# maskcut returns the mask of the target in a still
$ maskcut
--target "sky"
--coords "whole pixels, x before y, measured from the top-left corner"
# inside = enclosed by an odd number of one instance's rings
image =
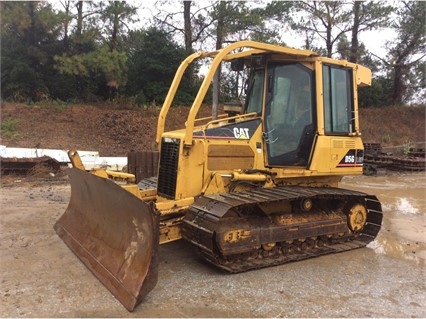
[[[395,39],[396,35],[393,29],[388,28],[386,29],[367,31],[360,33],[360,40],[370,52],[377,56],[384,58],[386,54],[385,43],[394,39]],[[293,32],[291,36],[286,35],[285,41],[287,45],[295,48],[301,48],[304,44],[304,39],[299,35]]]
[[[384,28],[380,30],[366,31],[360,32],[360,40],[370,52],[379,57],[385,58],[386,52],[385,43],[396,38],[396,35],[394,30],[390,28]],[[156,0],[146,0],[142,2],[134,0],[127,2],[132,3],[139,8],[138,12],[140,21],[137,25],[144,26],[150,23],[150,19],[152,19],[152,15],[158,11],[154,8],[155,6]],[[288,46],[301,49],[304,44],[304,39],[294,31],[290,30],[283,30],[282,38]],[[161,8],[169,12],[183,11],[181,1],[163,1]],[[208,0],[194,1],[199,4],[203,2],[207,4],[212,2]]]

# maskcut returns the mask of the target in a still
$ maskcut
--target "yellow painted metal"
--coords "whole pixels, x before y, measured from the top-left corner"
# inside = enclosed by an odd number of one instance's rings
[[[78,153],[75,149],[73,149],[68,151],[68,156],[72,164],[72,166],[81,170],[85,170],[85,168]]]
[[[120,180],[130,182],[135,182],[135,176],[136,175],[127,173],[108,170],[106,170],[102,168],[95,168],[90,171],[94,174],[94,175],[105,178],[109,178],[115,180]],[[84,171],[85,169],[80,156],[76,150],[71,150],[69,151],[68,152],[68,156],[71,162],[73,167]]]
[[[368,85],[371,81],[371,71],[363,66],[357,65],[344,60],[340,61],[328,58],[320,57],[314,52],[307,50],[299,50],[250,41],[241,41],[232,44],[223,49],[210,52],[198,52],[187,57],[181,64],[175,76],[158,119],[157,142],[160,143],[162,137],[176,138],[184,141],[179,150],[179,167],[177,179],[175,200],[164,199],[158,196],[155,190],[139,191],[139,197],[146,201],[155,200],[160,211],[167,215],[179,211],[193,201],[193,197],[203,192],[214,193],[224,191],[230,181],[266,182],[267,178],[265,174],[245,174],[240,171],[241,167],[231,166],[240,162],[248,168],[273,171],[276,180],[285,179],[291,179],[288,183],[307,183],[316,184],[311,179],[324,180],[320,176],[328,176],[334,185],[343,175],[360,174],[363,167],[336,168],[339,162],[348,150],[346,144],[359,150],[364,149],[360,137],[357,100],[354,101],[355,129],[354,136],[338,137],[325,136],[323,112],[322,64],[327,63],[352,68],[354,73],[354,90],[355,94],[358,85]],[[278,60],[285,59],[296,60],[315,71],[316,92],[317,134],[309,168],[303,167],[294,167],[272,168],[265,167],[265,145],[262,134],[262,127],[247,141],[243,142],[234,140],[226,142],[208,139],[204,134],[201,139],[193,139],[193,130],[199,130],[204,133],[207,129],[221,126],[226,122],[234,121],[238,122],[257,117],[256,113],[238,115],[231,117],[222,116],[218,119],[197,127],[195,123],[199,120],[195,118],[205,94],[220,63],[225,60],[248,57],[254,54],[265,53],[272,54],[273,58]],[[188,66],[198,58],[213,58],[210,69],[207,73],[189,112],[186,127],[176,131],[164,133],[165,120],[183,75]],[[233,157],[232,154],[214,158],[208,156],[215,145],[220,149],[221,145],[228,148],[229,144],[233,146],[230,150],[239,150],[240,145],[245,145],[252,150],[253,158],[247,157],[241,158],[241,152]],[[130,180],[134,177],[123,173],[99,170],[92,173],[106,178]],[[134,187],[125,186],[125,188],[136,194]],[[258,144],[264,145],[259,149]],[[221,165],[221,161],[226,165]]]
[[[217,193],[217,190],[224,190],[225,188],[225,182],[219,172],[214,172],[209,176],[207,176],[207,178],[204,182],[204,188],[203,188],[201,193],[204,194],[212,194]]]
[[[236,241],[242,240],[250,236],[251,234],[252,233],[248,230],[240,229],[235,229],[237,230],[232,230],[225,233],[224,236],[223,240],[226,242],[231,243],[238,242]]]
[[[226,117],[226,121],[225,123],[229,123],[232,121],[236,120],[239,122],[253,118],[257,117],[257,113],[253,112],[252,113],[242,114],[234,116]],[[210,121],[201,127],[201,131],[205,132],[207,129],[212,127],[219,126],[224,124],[224,119],[220,118],[215,120]]]
[[[354,90],[355,94],[358,85],[368,85],[371,81],[371,71],[363,66],[357,65],[344,60],[336,60],[319,56],[314,51],[294,49],[251,41],[241,41],[232,44],[220,50],[209,52],[198,52],[190,55],[180,65],[176,73],[159,116],[156,141],[160,144],[162,137],[176,138],[185,141],[180,146],[175,200],[165,199],[157,195],[155,190],[139,191],[139,197],[146,201],[155,200],[158,208],[162,213],[167,215],[179,211],[193,201],[193,197],[203,192],[212,193],[217,193],[225,190],[230,181],[266,182],[265,186],[269,185],[265,174],[247,174],[241,173],[238,163],[253,169],[274,171],[276,180],[285,179],[291,179],[288,183],[315,183],[311,180],[327,174],[335,185],[342,175],[359,174],[363,167],[336,168],[338,163],[347,151],[348,147],[340,147],[332,141],[341,138],[325,136],[323,113],[324,114],[322,83],[322,64],[325,63],[352,68],[354,73]],[[196,116],[217,68],[222,61],[240,58],[248,58],[253,54],[268,53],[274,60],[294,60],[315,71],[316,93],[317,132],[310,167],[294,167],[272,168],[265,167],[265,145],[261,126],[248,141],[221,141],[209,139],[204,135],[194,140],[193,135],[194,129],[203,132],[210,128],[219,127],[226,122],[234,121],[238,122],[257,117],[256,113],[238,115],[231,117],[224,115],[217,119],[200,126],[194,125],[200,121],[209,119],[196,119]],[[185,128],[171,132],[164,133],[166,118],[183,75],[188,66],[196,60],[204,58],[212,58],[210,68],[205,77],[195,98],[188,115]],[[355,136],[342,137],[343,143],[349,143],[359,150],[363,148],[361,139],[355,137],[360,135],[358,116],[357,100],[355,100],[354,112]],[[121,173],[105,171],[95,171],[94,174],[108,178],[129,180],[133,177]],[[232,146],[230,155],[209,157],[210,150],[216,149],[220,150],[221,144],[225,147]],[[239,150],[240,145],[245,145],[252,150],[253,157],[241,157],[242,153],[232,156],[232,150]],[[132,192],[136,193],[132,187],[124,186]]]
[[[371,70],[368,68],[361,65],[357,64],[355,68],[356,72],[356,78],[355,76],[356,82],[356,84],[362,87],[365,86],[371,86],[372,74]]]
[[[121,172],[113,171],[109,170],[105,170],[106,174],[110,177],[108,178],[116,179],[120,179],[125,180],[130,182],[134,182],[135,180],[135,175],[133,174]]]
[[[324,96],[323,87],[323,77],[322,72],[315,72],[316,94],[316,98],[315,96],[317,107],[317,134],[320,135],[324,135],[325,133],[325,128],[324,115],[323,117],[324,111],[323,100]],[[315,67],[315,70],[320,70],[322,67],[322,61],[318,60],[317,59],[314,63]]]
[[[174,194],[160,195],[156,189],[139,190],[132,174],[110,171],[102,169],[92,170],[92,174],[121,183],[122,188],[129,192],[115,192],[120,196],[130,201],[153,202],[152,206],[133,204],[126,216],[139,216],[137,211],[141,206],[144,213],[140,220],[149,220],[158,210],[159,216],[159,227],[153,230],[158,235],[160,244],[181,239],[180,225],[185,212],[198,196],[204,194],[213,194],[242,190],[253,185],[261,187],[273,187],[286,185],[323,186],[337,187],[343,175],[362,174],[362,167],[356,163],[341,165],[342,160],[350,150],[361,151],[363,147],[359,125],[357,92],[358,86],[371,85],[371,71],[364,67],[344,60],[340,61],[322,57],[312,51],[294,49],[251,41],[239,41],[219,50],[210,52],[197,52],[187,57],[178,68],[158,118],[156,141],[160,147],[163,139],[173,139],[181,141],[177,153],[176,183],[173,188]],[[233,116],[221,115],[216,121],[209,118],[195,119],[214,76],[221,62],[239,58],[248,59],[254,54],[265,54],[270,61],[295,61],[314,71],[315,81],[316,130],[309,160],[309,165],[300,166],[268,167],[267,144],[265,137],[264,115],[255,113]],[[353,69],[354,131],[346,135],[327,135],[325,131],[324,114],[323,67],[325,63]],[[185,127],[171,132],[165,132],[166,118],[184,73],[190,64],[201,58],[212,58],[211,64],[189,111]],[[219,128],[232,123],[243,123],[254,120],[258,126],[248,139],[226,138],[215,138],[207,134],[207,130]],[[365,222],[365,208],[355,205],[349,215],[349,226],[354,232],[359,230]],[[273,216],[280,212],[292,209],[279,203],[264,203],[258,207],[267,214]],[[245,229],[236,229],[228,232],[223,240],[229,242],[241,240],[250,235]],[[74,150],[70,157],[74,167],[84,170],[84,166]],[[101,207],[112,217],[117,217],[120,211],[118,203],[113,211],[106,204]],[[80,180],[87,180],[94,185],[103,184],[99,179],[82,176]],[[102,188],[111,196],[117,189],[108,184]],[[81,202],[87,193],[80,191],[77,202]],[[273,249],[273,243],[264,245],[264,250]],[[95,187],[86,184],[86,189],[96,191]],[[306,202],[302,208],[308,210],[311,203]],[[265,93],[262,104],[264,114],[266,101]],[[269,84],[265,76],[264,89]],[[96,194],[96,198],[102,198],[102,194]],[[194,131],[199,133],[194,138]],[[113,224],[107,226],[113,229]],[[134,194],[136,198],[127,193]],[[130,239],[127,244],[132,244]]]
[[[231,180],[234,181],[244,181],[259,182],[263,182],[267,180],[268,176],[265,174],[260,173],[250,174],[243,173],[236,171],[231,173]]]
[[[159,243],[162,244],[170,242],[181,239],[182,238],[181,233],[181,224],[183,217],[184,216],[180,216],[182,217],[174,218],[164,221],[160,221],[160,225],[159,229],[160,237]]]
[[[189,197],[178,200],[170,200],[162,198],[157,196],[157,201],[155,205],[157,209],[161,212],[162,215],[170,215],[175,214],[179,212],[185,211],[194,201],[194,197]]]
[[[252,149],[249,144],[241,145],[233,145],[232,148],[227,145],[217,145],[213,144],[208,146],[207,153],[207,168],[209,171],[224,170],[250,169],[254,168],[254,153]]]
[[[218,67],[228,54],[237,49],[244,48],[249,48],[261,50],[273,53],[281,53],[289,55],[306,56],[306,57],[316,55],[314,52],[307,50],[299,50],[252,41],[240,41],[229,45],[218,52],[210,64],[210,68],[203,81],[197,94],[190,110],[186,124],[186,128],[184,140],[184,145],[190,145],[192,144],[194,125],[194,120],[212,80],[214,75],[216,72]],[[252,54],[244,51],[239,53],[242,56],[247,56]]]
[[[188,66],[196,59],[201,57],[204,53],[198,52],[192,54],[185,59],[180,65],[175,75],[165,100],[162,108],[159,115],[157,127],[157,132],[156,141],[159,146],[160,144],[161,137],[164,132],[165,124],[166,117],[171,105],[179,85],[183,75]]]
[[[124,184],[126,185],[121,185],[121,187],[131,193],[137,197],[142,200],[143,198],[141,196],[138,186],[135,184]]]
[[[273,249],[276,245],[276,243],[270,243],[266,244],[263,244],[262,247],[265,251],[269,251]]]
[[[300,50],[252,41],[238,41],[220,50],[211,52],[196,52],[186,58],[180,65],[177,71],[170,87],[158,119],[156,142],[160,145],[161,137],[164,132],[166,117],[174,98],[183,75],[187,68],[194,60],[207,57],[214,58],[200,88],[191,108],[186,126],[185,145],[191,145],[194,126],[195,117],[198,112],[202,102],[209,87],[215,73],[220,63],[225,60],[230,60],[238,58],[266,52],[283,54],[288,56],[301,57],[317,56],[317,53],[309,50]],[[252,49],[235,53],[232,53],[235,49],[250,48]]]
[[[360,231],[364,226],[367,220],[367,210],[365,206],[360,204],[354,204],[350,209],[350,211],[348,215],[348,225],[350,229],[354,232]]]
[[[315,148],[315,152],[313,154],[310,169],[313,176],[318,175],[331,175],[335,174],[340,175],[347,175],[362,174],[362,166],[356,166],[355,164],[351,167],[342,168],[337,166],[349,149],[354,149],[363,150],[363,144],[361,138],[358,136],[344,136],[340,137],[336,136],[328,136],[322,135],[317,137]]]
[[[147,201],[155,201],[156,199],[157,193],[157,189],[151,189],[143,190],[139,190],[139,187],[138,189],[139,195],[138,195],[142,200]]]

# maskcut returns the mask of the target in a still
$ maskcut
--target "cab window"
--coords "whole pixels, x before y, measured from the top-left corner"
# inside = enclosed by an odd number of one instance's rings
[[[325,127],[325,134],[345,135],[353,131],[354,127],[354,113],[352,85],[352,78],[350,69],[343,68],[327,65],[323,65],[323,72],[324,119]]]

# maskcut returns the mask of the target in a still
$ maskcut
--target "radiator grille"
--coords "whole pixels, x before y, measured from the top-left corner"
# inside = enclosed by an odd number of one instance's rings
[[[179,155],[180,139],[163,138],[161,147],[159,169],[158,182],[158,186],[157,191],[159,195],[170,199],[174,199],[175,197],[177,178],[178,163],[179,159]]]

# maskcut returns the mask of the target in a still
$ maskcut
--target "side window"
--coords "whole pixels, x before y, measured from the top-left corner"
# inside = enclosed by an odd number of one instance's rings
[[[251,80],[249,87],[249,92],[247,98],[247,102],[246,111],[247,113],[256,112],[259,114],[261,114],[263,102],[264,73],[264,69],[260,69],[255,71]]]
[[[347,134],[353,131],[353,109],[352,74],[350,69],[340,68],[327,65],[323,65],[323,81],[324,103],[324,116],[325,130],[326,134]]]

